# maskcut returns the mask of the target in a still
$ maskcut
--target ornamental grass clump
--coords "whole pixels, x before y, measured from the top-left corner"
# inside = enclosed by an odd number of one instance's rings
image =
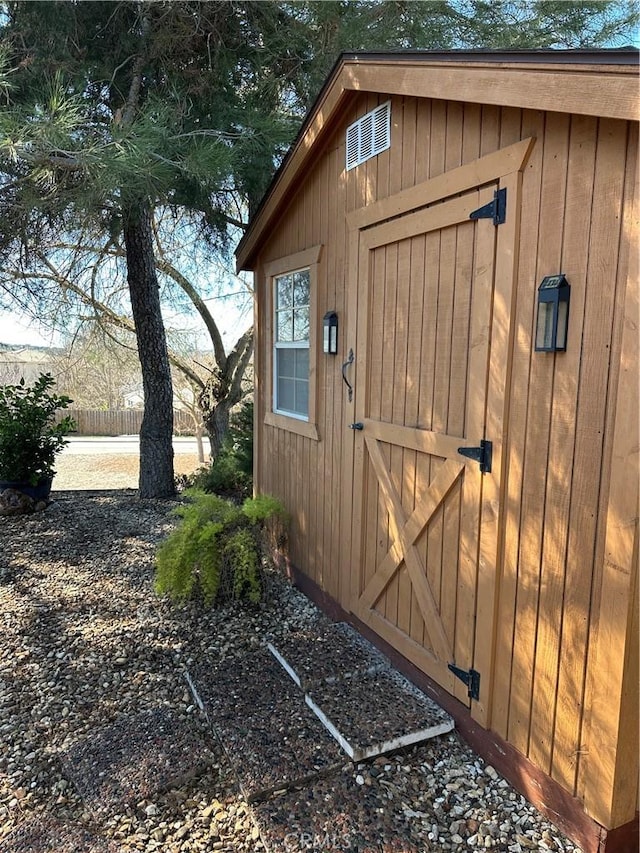
[[[183,493],[186,501],[173,512],[182,520],[157,551],[155,589],[158,594],[165,595],[180,603],[193,598],[202,598],[206,604],[221,603],[231,600],[245,600],[254,604],[261,600],[264,585],[262,567],[266,554],[264,530],[269,526],[286,526],[286,514],[280,502],[268,496],[247,499],[241,508],[221,497],[190,488]]]

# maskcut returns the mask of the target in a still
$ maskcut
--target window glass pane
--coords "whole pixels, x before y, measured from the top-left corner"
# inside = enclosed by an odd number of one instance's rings
[[[295,384],[295,411],[300,414],[304,415],[308,414],[309,385],[309,381],[302,381],[298,380]]]
[[[309,394],[309,348],[288,348],[277,348],[275,352],[276,358],[276,395],[275,406],[277,410],[286,411],[304,416],[308,416]]]
[[[296,374],[295,369],[296,350],[287,348],[285,349],[277,349],[277,373],[278,377],[294,378]]]
[[[309,338],[309,308],[298,308],[293,313],[293,340],[298,341],[307,341]]]
[[[286,311],[281,311],[276,314],[277,324],[277,341],[293,341],[293,311]]]
[[[299,349],[294,351],[296,355],[295,364],[295,377],[298,379],[303,379],[308,381],[309,375],[309,351],[306,347],[305,349]]]
[[[290,308],[293,304],[292,300],[293,296],[292,285],[292,276],[287,275],[276,278],[276,310],[284,308]]]
[[[291,379],[279,378],[277,385],[277,398],[276,405],[278,409],[294,412],[295,410],[295,381]]]
[[[309,305],[309,271],[301,271],[293,274],[293,302],[296,307]]]

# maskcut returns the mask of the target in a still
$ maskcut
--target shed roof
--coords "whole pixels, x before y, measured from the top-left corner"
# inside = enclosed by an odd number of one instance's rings
[[[263,236],[286,202],[317,147],[333,127],[335,116],[341,115],[345,101],[358,92],[369,92],[562,112],[638,121],[639,116],[638,71],[640,51],[630,47],[610,50],[529,50],[507,51],[464,50],[456,51],[349,52],[341,54],[305,119],[298,134],[266,193],[236,251],[238,269],[252,269]]]

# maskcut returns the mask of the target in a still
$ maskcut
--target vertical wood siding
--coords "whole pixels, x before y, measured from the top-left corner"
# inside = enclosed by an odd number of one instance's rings
[[[353,483],[354,436],[348,425],[353,418],[339,368],[356,342],[346,339],[349,302],[347,213],[530,136],[537,139],[523,175],[518,267],[508,399],[507,472],[502,495],[502,562],[499,568],[494,681],[489,726],[573,794],[584,796],[588,763],[582,759],[598,740],[586,713],[589,666],[601,603],[603,526],[612,443],[621,334],[619,314],[627,279],[622,227],[632,191],[628,170],[635,162],[637,143],[624,122],[561,114],[403,98],[392,99],[391,149],[348,173],[344,169],[345,126],[386,98],[365,94],[355,97],[339,128],[327,142],[261,251],[257,271],[257,488],[281,496],[292,513],[291,561],[348,610],[351,566],[352,514],[361,484]],[[435,371],[442,379],[428,402],[418,380],[411,395],[377,395],[381,405],[404,409],[406,422],[456,423],[464,410],[465,379],[456,361],[456,347],[439,347],[439,334],[456,341],[467,334],[461,282],[439,281],[437,305],[424,291],[422,267],[437,269],[440,254],[457,248],[426,236],[375,255],[371,304],[372,334],[378,341],[379,375],[383,384],[400,370],[419,377],[421,365],[447,358]],[[264,264],[322,243],[316,299],[319,323],[325,311],[336,310],[340,322],[338,356],[318,355],[316,383],[319,442],[263,423],[270,380],[265,374]],[[567,352],[556,355],[533,352],[537,287],[543,276],[563,272],[572,286]],[[417,643],[425,642],[425,632],[405,571],[388,591],[386,604]],[[389,461],[392,474],[408,509],[412,495],[432,475],[420,471],[415,451],[397,449]],[[460,534],[444,509],[435,534],[443,544]],[[380,513],[373,549],[388,549],[387,519]],[[373,489],[365,507],[371,523],[380,509]],[[457,621],[466,617],[454,610],[446,616],[452,635]],[[389,280],[406,281],[404,288],[384,289]],[[436,325],[423,324],[423,317],[438,315]]]

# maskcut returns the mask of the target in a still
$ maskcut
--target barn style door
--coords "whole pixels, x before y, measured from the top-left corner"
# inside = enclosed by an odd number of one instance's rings
[[[502,410],[490,412],[490,383],[504,384],[506,356],[510,292],[495,288],[500,224],[487,217],[496,196],[497,184],[358,230],[357,296],[358,312],[354,436],[354,533],[351,608],[362,621],[467,705],[480,697],[483,673],[475,669],[476,631],[486,619],[486,644],[492,644],[492,608],[482,605],[482,569],[496,572],[498,472],[491,451],[501,444]],[[483,209],[482,218],[470,218]]]

